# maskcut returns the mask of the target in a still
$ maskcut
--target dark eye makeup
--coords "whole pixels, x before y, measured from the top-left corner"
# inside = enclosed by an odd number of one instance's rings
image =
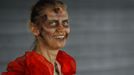
[[[52,27],[56,27],[60,24],[58,20],[48,20],[48,25],[46,26]],[[61,22],[64,27],[69,27],[69,23],[68,20],[64,20]]]

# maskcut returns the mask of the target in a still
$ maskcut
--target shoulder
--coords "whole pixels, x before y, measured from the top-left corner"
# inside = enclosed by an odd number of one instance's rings
[[[24,63],[23,63],[25,58],[26,57],[22,56],[20,57],[19,57],[9,63],[7,67],[7,72],[2,72],[2,75],[24,75],[24,67],[23,69]]]
[[[26,51],[24,55],[23,53],[23,55],[18,57],[14,60],[13,60],[10,62],[9,63],[7,67],[7,70],[10,71],[23,71],[25,69],[26,65],[26,61],[27,57],[29,57],[33,55],[33,52],[31,51]]]
[[[13,60],[10,62],[9,63],[7,69],[9,72],[12,71],[10,72],[14,71],[18,71],[23,72],[25,64],[25,55],[18,57],[14,60]]]
[[[61,65],[63,69],[62,70],[63,72],[69,74],[67,73],[75,74],[76,72],[76,62],[74,58],[66,52],[64,51],[62,51],[60,50],[57,56],[57,59],[60,64]]]
[[[58,53],[57,58],[64,58],[70,60],[70,61],[74,61],[75,62],[74,56],[73,58],[71,55],[64,51],[60,50]]]
[[[26,51],[24,55],[23,53],[23,55],[18,57],[14,60],[10,61],[7,66],[7,72],[5,72],[1,75],[25,75],[27,68],[26,70],[27,66],[27,63],[26,62],[27,56],[32,56],[33,52],[31,51],[27,51],[27,53]]]

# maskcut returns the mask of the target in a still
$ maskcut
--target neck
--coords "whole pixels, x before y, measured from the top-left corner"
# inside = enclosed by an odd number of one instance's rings
[[[41,43],[38,42],[36,50],[36,52],[40,54],[46,58],[47,60],[53,64],[54,64],[55,60],[56,62],[56,57],[58,53],[59,50],[51,50],[45,46],[43,45],[45,44]]]

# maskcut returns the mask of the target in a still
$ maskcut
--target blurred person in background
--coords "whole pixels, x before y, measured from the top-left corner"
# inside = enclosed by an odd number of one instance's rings
[[[23,56],[17,58],[9,63],[7,68],[7,72],[3,72],[2,75],[75,75],[76,73],[76,63],[73,57],[68,54],[60,49],[64,47],[66,43],[68,36],[70,32],[70,27],[68,21],[68,14],[66,5],[61,1],[59,0],[40,0],[33,6],[30,19],[30,24],[29,22],[31,32],[32,32],[35,37],[35,44],[31,51],[27,51]]]

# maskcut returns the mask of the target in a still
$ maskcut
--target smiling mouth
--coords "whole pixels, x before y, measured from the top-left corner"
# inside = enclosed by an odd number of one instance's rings
[[[63,35],[58,35],[60,36],[56,36],[53,38],[58,39],[64,39],[66,37]]]

